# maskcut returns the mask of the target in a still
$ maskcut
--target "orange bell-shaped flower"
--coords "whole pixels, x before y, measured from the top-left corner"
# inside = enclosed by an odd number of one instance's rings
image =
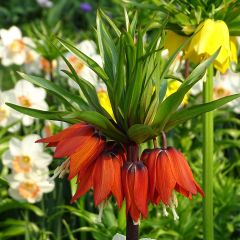
[[[166,205],[169,205],[172,199],[174,189],[186,197],[192,200],[192,195],[199,193],[204,197],[204,193],[194,178],[190,168],[185,158],[181,152],[172,147],[168,147],[166,148],[162,148],[154,149],[150,151],[148,149],[148,153],[144,152],[142,159],[144,160],[149,172],[149,197],[151,202],[155,204],[162,202]]]
[[[125,162],[123,167],[122,176],[122,180],[124,195],[126,199],[126,215],[130,214],[134,222],[136,223],[139,221],[140,215],[145,218],[148,214],[148,203],[147,205],[148,199],[148,171],[146,167],[142,161],[137,161],[135,162]]]
[[[126,156],[125,150],[122,145],[114,142],[108,142],[104,150],[95,161],[88,166],[84,171],[79,172],[77,181],[78,187],[76,192],[71,201],[73,202],[80,197],[86,193],[92,186],[94,191],[94,201],[96,206],[97,206],[106,200],[109,196],[114,195],[114,196],[120,209],[122,205],[123,197],[121,178],[121,168]]]

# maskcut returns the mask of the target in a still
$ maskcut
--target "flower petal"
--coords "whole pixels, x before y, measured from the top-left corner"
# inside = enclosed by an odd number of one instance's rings
[[[97,206],[103,201],[107,198],[111,191],[114,180],[114,170],[111,155],[109,154],[102,154],[96,161],[93,176],[94,199],[94,201],[96,206]]]
[[[159,200],[161,200],[165,205],[169,204],[172,194],[172,192],[176,184],[176,180],[174,178],[171,168],[170,164],[170,160],[166,152],[167,151],[161,151],[158,156],[157,165],[156,167],[157,171],[156,187],[159,194]]]
[[[148,197],[148,171],[145,165],[141,162],[137,162],[136,167],[135,177],[134,184],[134,190],[133,188],[134,194],[134,201],[138,210],[140,211],[143,217],[147,217],[148,213],[148,207],[147,203]]]

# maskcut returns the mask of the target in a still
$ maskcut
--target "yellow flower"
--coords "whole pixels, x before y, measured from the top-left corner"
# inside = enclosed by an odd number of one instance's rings
[[[221,20],[215,21],[211,19],[207,19],[198,26],[192,39],[188,47],[185,52],[185,57],[191,59],[193,62],[198,63],[212,55],[220,46],[221,48],[220,52],[213,64],[216,69],[223,73],[226,71],[229,66],[231,58],[231,53],[229,31],[227,26],[225,22]]]
[[[230,42],[231,56],[230,55],[231,61],[232,61],[236,63],[238,62],[237,53],[238,52],[237,47],[237,41],[236,37],[230,37]]]
[[[167,91],[166,93],[166,97],[167,97],[176,92],[180,86],[182,84],[179,81],[175,80],[171,80],[168,85]],[[182,102],[183,105],[187,105],[188,103],[189,94],[187,93],[184,97],[183,101]]]
[[[170,57],[175,51],[176,51],[178,47],[179,47],[183,44],[186,39],[186,37],[179,35],[172,31],[168,30],[166,33],[164,47],[166,49],[168,49]]]
[[[109,97],[106,91],[102,89],[101,89],[97,91],[98,98],[101,105],[112,117],[114,120],[114,116],[111,105],[109,98]]]

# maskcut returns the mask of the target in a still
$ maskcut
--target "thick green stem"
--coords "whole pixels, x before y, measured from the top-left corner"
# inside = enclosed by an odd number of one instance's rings
[[[203,121],[203,186],[205,194],[205,197],[203,201],[204,206],[203,213],[203,220],[204,240],[214,240],[213,212],[213,147],[214,139],[213,134],[214,136],[213,116],[213,112],[209,112],[203,115]],[[213,98],[213,66],[211,65],[208,70],[207,74],[207,78],[203,85],[203,99],[204,103],[211,101]]]

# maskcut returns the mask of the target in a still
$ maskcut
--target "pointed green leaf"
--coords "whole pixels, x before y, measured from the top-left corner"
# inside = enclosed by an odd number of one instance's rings
[[[41,119],[52,120],[63,121],[71,123],[76,122],[76,121],[69,119],[64,119],[64,116],[69,115],[71,112],[52,111],[45,111],[36,109],[28,108],[20,106],[10,103],[6,103],[8,106],[16,110],[17,111],[30,116]]]
[[[164,129],[166,131],[170,130],[172,128],[177,125],[182,123],[199,115],[203,113],[211,111],[224,105],[231,101],[240,97],[240,94],[234,94],[236,95],[227,96],[217,100],[209,102],[209,103],[200,104],[195,106],[183,109],[175,113],[171,116]]]
[[[86,103],[78,96],[71,93],[63,88],[64,87],[59,86],[52,82],[43,78],[35,76],[29,75],[23,73],[19,73],[20,75],[20,76],[34,84],[35,84],[48,90],[71,103],[74,108],[79,109],[87,109],[88,107]]]
[[[178,108],[183,100],[184,97],[187,92],[191,89],[193,85],[201,79],[205,74],[206,70],[218,55],[220,49],[218,49],[212,56],[197,66],[190,75],[188,79],[182,83],[178,90],[165,99],[162,103],[159,104],[152,126],[159,131],[163,130],[168,120],[171,116]]]
[[[109,84],[109,79],[108,77],[102,68],[96,62],[86,55],[79,50],[70,43],[62,39],[58,38],[59,42],[67,49],[82,60],[87,66],[91,69],[105,82],[108,87]]]

